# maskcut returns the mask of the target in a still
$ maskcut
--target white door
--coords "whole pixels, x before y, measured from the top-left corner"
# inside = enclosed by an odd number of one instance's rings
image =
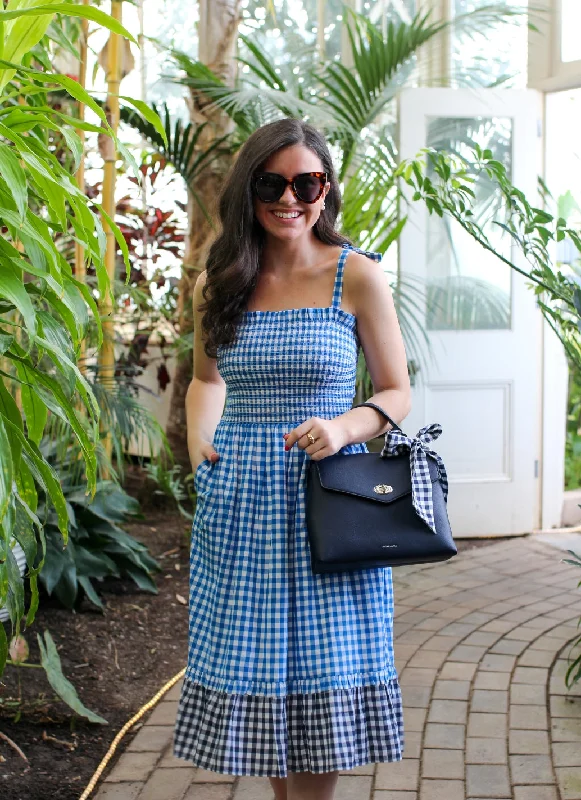
[[[542,342],[543,321],[532,290],[527,288],[525,279],[475,242],[456,222],[429,215],[423,202],[410,202],[409,219],[400,238],[399,265],[401,278],[420,282],[429,301],[422,304],[423,321],[431,343],[432,359],[421,366],[414,389],[413,408],[403,427],[412,436],[426,423],[441,422],[444,434],[432,445],[444,458],[450,482],[448,511],[455,537],[520,534],[538,527],[539,501],[539,461],[541,452]],[[399,146],[402,159],[416,156],[423,146],[465,152],[462,142],[474,141],[492,150],[496,158],[506,164],[509,177],[533,205],[538,205],[537,176],[542,174],[541,94],[533,90],[417,88],[402,91],[399,97]],[[484,226],[490,241],[516,264],[526,268],[524,257],[497,225]],[[490,197],[490,188],[477,182],[477,195]]]

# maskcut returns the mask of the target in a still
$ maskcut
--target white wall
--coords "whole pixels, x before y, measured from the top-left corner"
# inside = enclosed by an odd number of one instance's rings
[[[136,379],[137,383],[146,387],[156,394],[152,395],[149,391],[140,391],[138,395],[139,402],[146,408],[152,412],[165,432],[169,416],[171,396],[173,391],[173,380],[175,372],[175,358],[170,358],[165,362],[172,382],[168,384],[164,392],[159,391],[157,376],[157,370],[161,354],[160,347],[148,346],[148,352],[144,357],[149,363],[141,376]],[[148,440],[142,436],[138,439],[134,437],[131,441],[127,452],[133,455],[147,456],[151,455]]]

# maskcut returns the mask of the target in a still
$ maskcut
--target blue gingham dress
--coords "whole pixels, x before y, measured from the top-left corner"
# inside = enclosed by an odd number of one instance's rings
[[[218,347],[217,366],[227,386],[227,402],[212,443],[221,457],[215,464],[206,459],[195,470],[194,483],[197,494],[190,553],[189,653],[174,731],[173,754],[205,769],[225,774],[285,777],[288,771],[318,773],[351,769],[362,764],[402,760],[404,740],[402,702],[393,653],[393,596],[391,568],[378,568],[313,575],[305,520],[306,452],[295,446],[285,452],[283,434],[312,416],[331,419],[350,410],[353,402],[359,344],[355,316],[340,308],[345,263],[351,247],[345,246],[338,261],[331,307],[245,312],[236,343]],[[368,452],[365,443],[345,445],[343,454]],[[380,261],[378,253],[365,254]]]

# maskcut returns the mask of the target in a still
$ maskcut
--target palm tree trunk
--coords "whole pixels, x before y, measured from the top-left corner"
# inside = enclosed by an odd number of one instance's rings
[[[198,26],[199,60],[208,66],[230,86],[234,84],[236,69],[235,57],[240,13],[240,0],[200,0],[200,20]],[[188,199],[188,234],[186,238],[184,260],[179,288],[178,310],[180,336],[192,332],[193,324],[192,292],[199,273],[204,270],[207,254],[214,236],[214,230],[207,220],[198,203],[190,192]],[[188,358],[178,362],[174,376],[167,435],[177,462],[189,471],[190,467],[186,439],[185,397],[192,377],[192,360]],[[192,90],[187,100],[192,121],[198,125],[205,120],[210,123],[204,130],[205,136],[200,137],[199,147],[204,150],[216,139],[232,131],[232,122],[222,111],[211,107],[209,99]],[[196,182],[196,193],[211,216],[215,218],[215,203],[221,178],[230,166],[230,159],[226,156],[216,161],[199,176]]]

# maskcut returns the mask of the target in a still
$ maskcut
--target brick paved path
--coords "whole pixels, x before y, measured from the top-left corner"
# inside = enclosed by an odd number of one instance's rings
[[[581,571],[560,561],[567,553],[532,537],[504,541],[460,553],[453,561],[439,565],[394,569],[396,608],[396,662],[403,690],[406,743],[404,761],[392,764],[371,764],[341,774],[334,800],[581,800],[581,686],[568,693],[564,683],[566,660],[581,611],[581,592],[576,588]],[[273,800],[269,779],[222,775],[199,769],[171,756],[171,740],[179,685],[152,712],[101,784],[95,800]]]

